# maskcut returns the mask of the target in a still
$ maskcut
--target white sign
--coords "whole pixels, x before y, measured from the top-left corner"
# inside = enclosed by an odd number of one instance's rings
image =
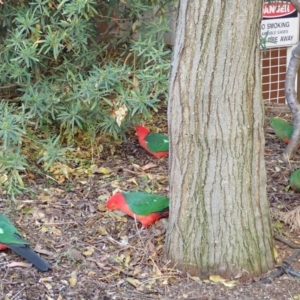
[[[261,37],[267,39],[266,48],[276,47],[289,46],[297,44],[299,41],[299,23],[298,14],[295,8],[289,3],[279,1],[269,5],[266,1],[263,6],[263,19],[261,23]]]

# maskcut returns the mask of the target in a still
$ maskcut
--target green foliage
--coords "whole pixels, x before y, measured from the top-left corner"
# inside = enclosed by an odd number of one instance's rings
[[[15,195],[21,193],[24,189],[24,184],[20,173],[24,171],[28,165],[24,156],[20,152],[20,148],[18,148],[14,151],[13,149],[9,149],[9,151],[0,151],[0,184],[7,192],[10,195],[14,198]]]
[[[9,106],[8,104],[2,101],[0,104],[0,138],[2,141],[2,150],[9,150],[11,146],[20,144],[22,136],[25,132],[23,124],[24,124],[24,118],[22,114],[16,114],[12,112],[16,109],[14,105]]]
[[[45,0],[19,1],[6,0],[0,10],[0,82],[5,88],[1,96],[0,113],[0,151],[3,155],[0,162],[0,186],[5,186],[11,194],[22,191],[23,183],[20,175],[27,167],[28,154],[26,154],[24,141],[30,136],[30,148],[39,149],[41,145],[44,150],[36,153],[37,162],[42,164],[46,170],[57,161],[65,162],[66,151],[71,150],[67,145],[76,143],[76,135],[80,132],[95,137],[102,133],[110,133],[115,139],[124,138],[126,130],[138,119],[150,116],[166,101],[171,52],[164,45],[164,33],[169,30],[169,19],[165,13],[168,6],[174,8],[177,4],[172,0],[131,0],[124,2],[117,0],[104,1],[88,0],[55,0],[50,2]],[[119,30],[113,35],[100,35],[99,27],[105,20]]]
[[[48,139],[47,139],[45,143],[43,143],[43,149],[42,153],[43,153],[42,157],[39,159],[38,163],[42,162],[43,163],[45,164],[45,168],[46,170],[51,166],[55,163],[53,162],[59,161],[65,163],[66,161],[66,155],[67,151],[71,151],[73,149],[70,147],[62,147],[60,144],[60,136],[55,137],[55,136]]]
[[[267,48],[266,45],[267,43],[271,43],[276,44],[276,42],[274,42],[270,39],[268,37],[269,31],[267,31],[265,35],[260,37],[260,46],[264,53],[265,56],[267,52]]]

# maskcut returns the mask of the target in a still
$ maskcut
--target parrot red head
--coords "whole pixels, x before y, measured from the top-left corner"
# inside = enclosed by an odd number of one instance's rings
[[[126,202],[124,196],[123,197],[122,193],[118,193],[109,198],[106,204],[108,210],[112,210],[111,211],[120,209]]]
[[[146,127],[139,125],[135,127],[137,135],[138,135],[138,137],[142,138],[146,137],[149,133],[150,132]]]

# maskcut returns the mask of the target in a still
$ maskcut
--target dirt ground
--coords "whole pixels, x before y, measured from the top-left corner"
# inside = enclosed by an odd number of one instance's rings
[[[133,137],[117,148],[113,155],[103,152],[98,157],[94,157],[92,172],[79,172],[80,166],[72,166],[75,171],[65,182],[46,174],[38,176],[27,174],[32,191],[19,198],[17,207],[13,207],[3,196],[0,202],[0,211],[8,215],[23,235],[30,241],[37,252],[54,267],[52,271],[41,273],[9,250],[0,252],[0,299],[17,300],[53,299],[58,300],[81,300],[170,299],[247,299],[300,299],[300,283],[298,278],[285,274],[266,284],[255,282],[243,284],[238,282],[232,287],[227,287],[221,283],[205,282],[171,268],[162,256],[167,219],[161,220],[147,230],[139,230],[141,226],[132,219],[117,212],[108,212],[105,207],[106,200],[114,190],[142,190],[151,191],[168,195],[167,170],[167,158],[158,160],[146,154],[138,145],[136,139]],[[300,194],[288,189],[288,180],[290,172],[300,167],[300,158],[299,154],[286,166],[281,156],[285,145],[273,135],[267,122],[270,117],[275,116],[290,119],[290,112],[285,106],[269,105],[266,108],[266,148],[265,153],[268,181],[268,194],[273,216],[274,232],[285,237],[291,242],[300,244],[300,230],[294,230],[280,222],[281,214],[291,211],[300,206]],[[278,254],[277,265],[281,265],[282,261],[290,257],[296,250],[276,240],[276,247]],[[300,258],[291,264],[295,270],[300,271]],[[268,277],[275,269],[264,275]]]

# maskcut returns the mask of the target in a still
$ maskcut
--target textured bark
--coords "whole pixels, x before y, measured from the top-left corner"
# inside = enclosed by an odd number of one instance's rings
[[[286,161],[290,160],[299,147],[300,133],[300,106],[297,97],[295,84],[296,78],[300,64],[300,43],[298,43],[297,47],[293,49],[291,59],[290,59],[286,75],[285,84],[285,96],[289,107],[291,111],[293,116],[293,120],[294,130],[291,138],[289,143],[284,152],[283,155]],[[291,2],[298,12],[300,12],[300,2],[297,0],[291,0]]]
[[[263,111],[260,64],[259,33],[262,1],[243,1],[237,0],[217,1],[204,0],[200,1],[180,1],[171,76],[168,111],[169,119],[169,131],[171,144],[169,162],[170,195],[171,196],[169,226],[166,239],[165,254],[176,267],[202,277],[215,274],[231,277],[243,274],[244,279],[265,272],[273,266],[274,261],[272,253],[273,244],[268,203],[266,193],[266,180],[264,156]]]

